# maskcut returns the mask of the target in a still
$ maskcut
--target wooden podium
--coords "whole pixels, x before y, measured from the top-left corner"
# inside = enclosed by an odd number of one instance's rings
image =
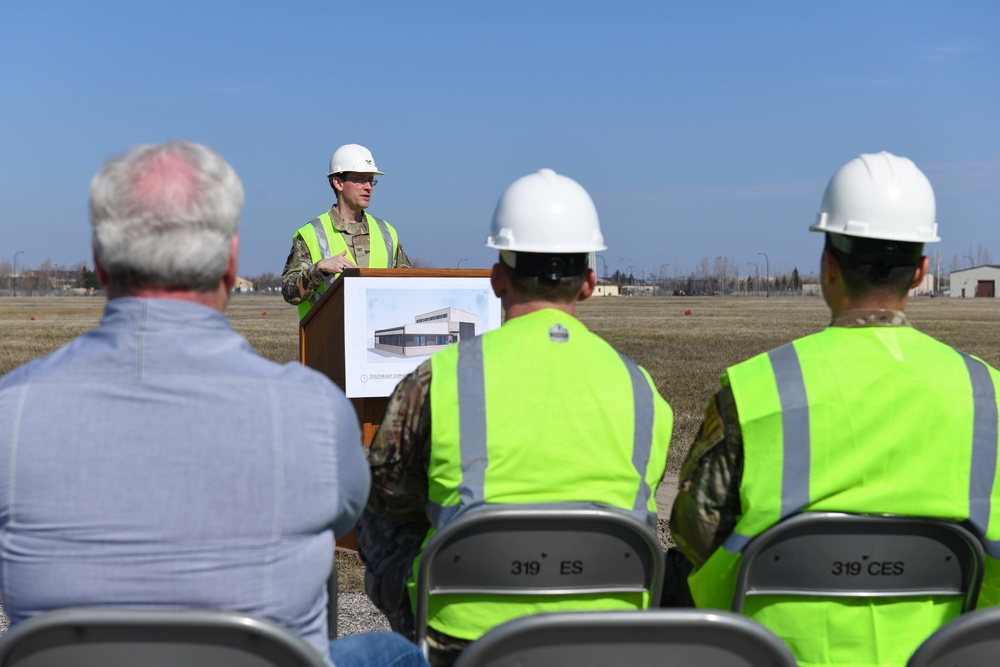
[[[300,362],[304,365],[320,371],[346,392],[345,351],[345,324],[353,314],[345,311],[344,286],[347,281],[358,278],[404,278],[408,277],[453,278],[489,278],[491,271],[482,269],[347,269],[328,287],[321,300],[300,320]],[[386,411],[389,400],[389,396],[350,398],[358,415],[364,447],[370,445]],[[356,551],[357,545],[355,534],[351,532],[338,540],[338,546]]]

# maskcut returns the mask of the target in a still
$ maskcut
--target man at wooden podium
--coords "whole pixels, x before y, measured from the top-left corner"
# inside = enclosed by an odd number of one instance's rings
[[[373,477],[368,506],[356,529],[359,551],[367,566],[365,592],[388,617],[394,630],[413,636],[412,577],[424,538],[467,510],[487,504],[597,503],[630,511],[655,529],[657,511],[653,493],[663,474],[672,426],[672,410],[658,393],[647,372],[592,333],[574,317],[576,303],[592,296],[597,276],[587,264],[588,254],[605,248],[596,210],[587,192],[573,180],[546,169],[517,180],[502,194],[486,245],[500,251],[490,282],[507,313],[502,328],[462,341],[432,356],[397,386],[368,454]],[[635,594],[628,596],[549,597],[543,602],[498,596],[462,596],[463,601],[429,605],[431,664],[450,664],[465,645],[506,620],[542,611],[589,609],[634,609],[649,603]]]
[[[409,261],[399,241],[396,230],[386,222],[367,213],[374,187],[378,181],[375,177],[385,173],[377,170],[372,154],[367,148],[357,144],[347,144],[337,149],[332,156],[327,177],[337,199],[332,207],[297,230],[282,276],[282,295],[287,302],[298,306],[299,316],[303,317],[322,296],[328,287],[345,268],[409,268]]]

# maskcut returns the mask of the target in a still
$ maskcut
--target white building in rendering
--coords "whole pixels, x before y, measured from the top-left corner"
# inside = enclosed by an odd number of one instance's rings
[[[415,322],[374,331],[374,348],[403,356],[423,356],[430,355],[460,340],[476,336],[477,315],[454,308],[448,307],[415,316]]]

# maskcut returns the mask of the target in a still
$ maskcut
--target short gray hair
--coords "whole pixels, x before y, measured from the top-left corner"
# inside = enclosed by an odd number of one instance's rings
[[[125,155],[109,159],[95,176],[90,188],[90,208],[95,256],[106,272],[109,285],[128,293],[147,287],[208,291],[216,288],[226,269],[244,200],[243,186],[234,169],[213,150],[192,142],[172,141],[165,144],[136,146]]]

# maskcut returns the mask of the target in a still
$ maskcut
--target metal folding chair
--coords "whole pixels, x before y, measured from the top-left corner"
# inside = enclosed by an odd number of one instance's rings
[[[891,597],[931,596],[938,597],[954,596],[963,598],[963,610],[974,609],[984,569],[984,552],[981,544],[972,533],[958,524],[937,519],[816,512],[795,515],[777,524],[752,540],[744,551],[737,579],[732,610],[742,612],[746,596]]]
[[[540,506],[491,506],[471,511],[449,523],[429,541],[422,552],[417,581],[415,624],[417,642],[426,655],[428,650],[426,641],[429,597],[435,595],[477,594],[550,596],[572,594],[649,592],[652,606],[659,604],[664,568],[662,551],[654,529],[624,511],[593,506],[544,505]]]
[[[698,665],[702,667],[795,667],[796,663],[787,645],[760,624],[731,612],[685,609],[656,609],[643,611],[579,612],[541,614],[519,618],[493,629],[463,651],[454,667],[602,667],[622,665]]]
[[[271,621],[235,612],[198,610],[140,611],[128,609],[74,608],[45,613],[17,625],[0,640],[0,664],[4,667],[102,667],[270,667],[326,667],[326,661],[310,644],[290,630]]]
[[[1000,607],[991,607],[965,614],[950,622],[931,635],[916,651],[907,663],[907,667],[992,667],[997,664],[1000,654]]]

